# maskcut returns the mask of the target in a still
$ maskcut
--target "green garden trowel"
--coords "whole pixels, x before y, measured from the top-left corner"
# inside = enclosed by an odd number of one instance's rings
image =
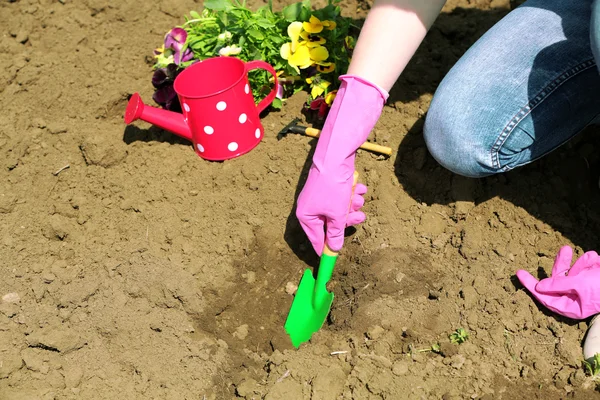
[[[329,312],[334,298],[334,294],[327,291],[326,285],[331,278],[338,254],[325,245],[320,261],[316,281],[313,276],[311,270],[307,269],[304,273],[297,291],[285,324],[285,330],[290,336],[293,345],[297,348],[303,343],[308,341],[314,333],[320,329],[325,321]]]
[[[334,298],[334,294],[327,291],[327,284],[332,276],[336,261],[339,253],[331,250],[326,243],[321,256],[316,281],[310,269],[305,270],[293,302],[285,324],[285,330],[290,336],[293,345],[297,348],[303,343],[309,341],[311,336],[321,328],[325,321],[329,313]],[[358,180],[358,172],[354,171],[353,192]]]

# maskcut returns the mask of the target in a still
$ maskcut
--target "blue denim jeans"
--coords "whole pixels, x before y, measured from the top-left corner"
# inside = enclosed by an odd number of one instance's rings
[[[425,121],[424,132],[425,141],[432,156],[442,165],[455,173],[469,177],[482,177],[510,170],[533,161],[562,145],[589,125],[600,121],[600,43],[600,0],[529,0],[508,14],[480,38],[454,66],[440,84],[433,98]]]

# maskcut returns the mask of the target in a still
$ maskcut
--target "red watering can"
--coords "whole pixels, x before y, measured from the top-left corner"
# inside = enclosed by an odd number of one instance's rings
[[[132,96],[127,106],[124,118],[126,125],[140,119],[176,134],[193,142],[194,149],[201,158],[213,161],[227,160],[247,153],[259,144],[264,133],[259,115],[276,97],[277,79],[275,70],[266,62],[258,60],[246,62],[234,57],[223,56],[207,59],[194,63],[182,71],[174,81],[174,88],[183,110],[183,114],[145,105],[137,92]],[[252,91],[248,82],[248,71],[259,68],[265,69],[274,76],[274,87],[267,97],[255,105]]]

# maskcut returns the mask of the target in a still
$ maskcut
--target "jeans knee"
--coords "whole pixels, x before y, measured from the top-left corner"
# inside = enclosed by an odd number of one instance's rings
[[[456,174],[472,178],[480,178],[500,172],[499,168],[493,166],[491,160],[491,150],[492,146],[486,139],[490,136],[485,134],[485,126],[476,127],[464,122],[469,121],[474,122],[477,118],[471,118],[463,113],[458,117],[455,111],[456,104],[445,104],[442,95],[433,100],[427,115],[423,133],[427,148],[431,155],[440,165]],[[463,110],[469,108],[464,106]]]

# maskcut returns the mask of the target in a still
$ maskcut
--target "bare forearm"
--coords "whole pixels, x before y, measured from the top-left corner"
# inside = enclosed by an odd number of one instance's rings
[[[446,0],[375,0],[361,31],[348,71],[352,75],[356,75],[378,85],[385,90],[389,91],[414,54],[424,38],[427,32],[439,14]]]

